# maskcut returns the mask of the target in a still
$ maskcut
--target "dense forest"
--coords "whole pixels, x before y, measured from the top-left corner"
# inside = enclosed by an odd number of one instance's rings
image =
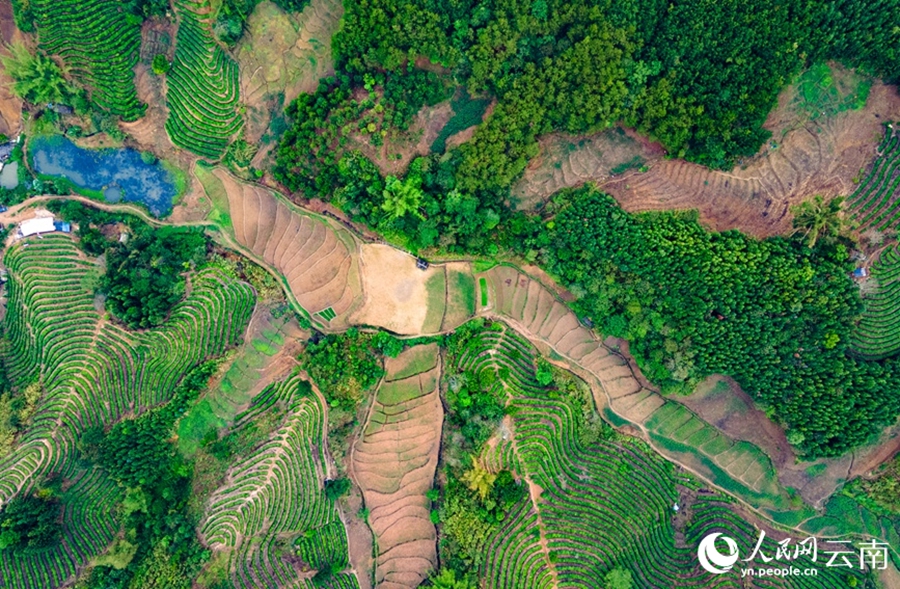
[[[190,587],[190,582],[211,553],[200,545],[195,533],[196,517],[189,514],[188,504],[191,494],[194,465],[177,452],[171,438],[174,424],[203,389],[216,367],[216,363],[206,363],[185,376],[168,403],[132,419],[126,419],[116,424],[106,433],[102,427],[90,428],[82,434],[77,447],[83,463],[100,465],[126,492],[121,507],[125,533],[116,540],[91,573],[79,586],[83,589],[113,589],[129,587]]]
[[[291,121],[277,155],[276,178],[292,190],[332,200],[355,218],[411,249],[440,248],[450,252],[494,253],[491,235],[505,215],[510,186],[537,152],[537,137],[553,130],[588,133],[622,122],[661,142],[671,154],[714,167],[727,167],[756,152],[769,136],[762,126],[780,91],[805,66],[830,58],[892,81],[900,74],[900,32],[888,18],[900,8],[895,0],[883,0],[876,6],[856,1],[824,4],[796,0],[789,2],[662,2],[658,0],[606,3],[536,1],[529,3],[419,0],[401,4],[377,0],[347,2],[343,25],[333,40],[336,62],[336,76],[323,80],[317,93],[300,96],[286,111]],[[402,88],[404,110],[413,111],[439,98],[441,86],[462,85],[470,94],[496,99],[493,111],[471,140],[454,149],[415,160],[406,177],[389,187],[375,166],[353,147],[354,137],[362,135],[374,146],[398,130],[396,88]],[[445,68],[440,76],[417,69],[412,64],[421,56]]]

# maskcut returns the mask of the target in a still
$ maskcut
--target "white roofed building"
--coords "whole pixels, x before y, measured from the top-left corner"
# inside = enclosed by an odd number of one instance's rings
[[[26,237],[37,234],[51,232],[55,231],[54,221],[52,217],[37,217],[35,218],[26,220],[21,223],[18,230],[20,237]]]

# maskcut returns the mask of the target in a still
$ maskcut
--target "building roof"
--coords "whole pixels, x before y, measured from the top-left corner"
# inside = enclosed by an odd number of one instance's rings
[[[55,229],[54,223],[52,217],[37,217],[32,219],[26,220],[21,223],[20,228],[21,235],[24,237],[40,233],[53,232]]]

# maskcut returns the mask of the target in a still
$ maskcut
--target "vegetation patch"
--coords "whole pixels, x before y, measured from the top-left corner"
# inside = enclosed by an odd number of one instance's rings
[[[870,277],[866,278],[863,300],[865,310],[855,327],[852,336],[852,348],[863,357],[874,359],[889,357],[900,351],[900,299],[900,253],[895,245],[884,250],[872,267]]]
[[[235,134],[240,130],[243,121],[238,110],[239,88],[239,74],[237,64],[213,39],[209,15],[211,9],[208,0],[178,0],[174,6],[180,20],[175,42],[176,48],[171,69],[166,78],[169,115],[165,127],[173,144],[210,159],[219,159]]]
[[[840,455],[885,425],[878,415],[895,415],[899,408],[881,388],[897,378],[895,365],[860,361],[848,353],[853,324],[861,306],[844,245],[824,224],[816,226],[824,237],[812,250],[805,241],[780,238],[757,241],[735,232],[709,233],[692,216],[678,213],[630,215],[620,210],[611,198],[589,189],[570,193],[571,204],[548,223],[533,218],[529,235],[516,238],[526,256],[531,248],[543,247],[542,264],[580,297],[574,308],[597,321],[605,334],[627,338],[643,372],[667,391],[688,391],[710,373],[731,374],[745,390],[770,409],[789,429],[789,441],[808,457]],[[825,400],[821,394],[850,395],[868,411],[841,411],[842,402]]]

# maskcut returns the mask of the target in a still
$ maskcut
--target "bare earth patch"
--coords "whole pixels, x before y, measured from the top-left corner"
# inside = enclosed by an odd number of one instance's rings
[[[354,323],[378,326],[399,334],[414,335],[421,333],[426,318],[428,307],[428,295],[426,283],[435,273],[443,272],[442,268],[433,266],[425,271],[417,269],[415,258],[409,254],[384,244],[362,244],[361,249],[360,261],[365,297],[364,305],[349,319]]]
[[[378,166],[382,174],[399,176],[404,172],[415,157],[424,156],[430,153],[430,147],[442,129],[452,117],[452,110],[449,100],[430,107],[425,107],[418,112],[408,130],[396,135],[389,133],[381,146],[373,146],[367,136],[359,134],[353,136],[353,147],[358,149]]]
[[[378,589],[415,589],[437,565],[436,530],[429,517],[431,503],[425,494],[433,486],[438,460],[443,414],[438,388],[440,373],[437,344],[430,344],[423,349],[432,357],[423,365],[431,367],[426,371],[395,379],[395,375],[409,373],[408,365],[422,365],[421,349],[413,348],[404,352],[397,358],[386,362],[387,376],[377,392],[362,435],[354,447],[351,458],[353,475],[363,492],[366,506],[370,511],[369,522],[376,539],[377,552],[375,574]]]
[[[215,168],[214,175],[224,184],[236,242],[245,248],[260,262],[281,274],[299,305],[312,314],[331,308],[337,316],[329,322],[331,327],[346,325],[346,318],[360,295],[356,246],[356,241],[349,233],[336,227],[328,220],[302,212],[266,188],[242,182],[221,168]]]
[[[736,228],[758,237],[783,233],[791,227],[789,207],[815,194],[830,196],[851,194],[855,187],[853,179],[873,158],[882,135],[881,123],[900,117],[900,100],[896,88],[875,81],[864,108],[812,120],[799,118],[793,103],[797,91],[791,86],[780,95],[778,108],[770,114],[765,127],[773,132],[773,138],[757,155],[730,171],[716,171],[678,159],[664,160],[659,147],[644,142],[641,153],[649,169],[644,174],[635,169],[615,177],[608,174],[618,157],[610,159],[601,135],[588,138],[592,142],[571,151],[554,138],[542,140],[542,155],[530,165],[523,178],[515,187],[514,194],[527,204],[546,198],[560,188],[592,182],[615,197],[623,208],[631,212],[674,209],[698,209],[703,223],[718,231]],[[836,77],[844,74],[839,68],[834,68]]]
[[[632,163],[638,168],[646,162],[660,159],[665,151],[657,144],[648,142],[632,131],[618,127],[590,136],[573,136],[562,133],[553,133],[540,139],[540,155],[530,162],[523,177],[513,186],[511,193],[514,204],[520,209],[530,210],[556,192],[564,188],[580,185],[587,181],[605,182],[626,171],[625,167]]]
[[[241,71],[241,100],[247,107],[247,122],[245,134],[249,142],[257,143],[269,127],[271,119],[271,98],[283,92],[285,106],[301,93],[310,93],[316,89],[319,79],[333,72],[331,56],[331,36],[337,29],[342,11],[341,3],[336,0],[313,0],[300,14],[288,14],[271,2],[261,2],[247,20],[245,33],[234,52]],[[283,105],[279,104],[274,107],[280,110]]]

